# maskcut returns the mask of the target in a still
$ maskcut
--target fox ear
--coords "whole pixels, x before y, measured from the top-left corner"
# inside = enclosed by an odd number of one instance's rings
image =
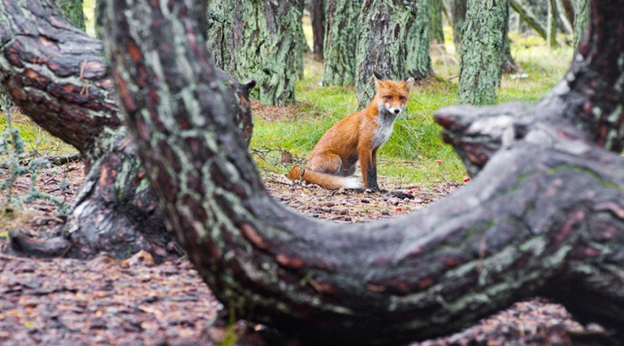
[[[375,84],[376,88],[379,88],[382,84],[384,80],[383,76],[379,73],[377,71],[373,71],[374,78],[375,80]]]
[[[405,87],[408,91],[412,91],[411,90],[414,84],[414,78],[411,77],[404,81]]]

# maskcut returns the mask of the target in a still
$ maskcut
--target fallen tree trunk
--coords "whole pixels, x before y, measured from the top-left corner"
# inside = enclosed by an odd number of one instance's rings
[[[624,221],[624,163],[621,157],[596,145],[603,136],[585,131],[601,116],[584,118],[556,88],[552,95],[566,105],[510,134],[503,130],[504,148],[489,156],[477,180],[421,212],[392,220],[346,225],[315,220],[288,209],[269,196],[227,110],[208,51],[203,43],[205,5],[176,2],[164,13],[154,2],[113,0],[103,12],[108,35],[105,40],[113,68],[117,89],[149,178],[160,199],[163,214],[207,284],[235,316],[263,323],[318,344],[394,344],[451,333],[522,298],[539,294],[562,301],[579,319],[598,321],[610,329],[624,324]],[[594,31],[612,24],[624,15],[624,0],[608,2],[594,1]],[[182,93],[194,96],[199,108],[180,101],[161,107],[167,95]],[[588,43],[595,48],[624,33],[617,25],[613,30]],[[576,62],[571,71],[596,68],[592,64],[610,52],[588,49],[599,56],[591,61]],[[451,130],[458,119],[451,108],[441,112],[437,119]],[[153,125],[174,120],[192,123],[192,129],[173,128],[166,131]],[[609,70],[594,70],[593,81],[604,81]],[[174,68],[161,71],[157,61],[171,61]],[[464,112],[481,113],[482,108],[454,108]],[[133,60],[121,59],[129,50],[137,53]],[[622,100],[622,89],[614,90],[614,99]],[[193,123],[198,112],[207,121]],[[138,22],[146,30],[129,30]],[[155,102],[147,102],[149,95],[158,95]],[[597,86],[593,82],[584,85],[585,89]],[[605,109],[597,98],[595,106]],[[615,336],[624,339],[617,328]]]
[[[547,38],[547,34],[546,30],[539,22],[535,15],[522,3],[518,0],[509,0],[509,5],[517,12],[521,19],[525,21],[533,30],[546,40]]]
[[[64,22],[62,14],[53,1],[21,0],[2,0],[0,4],[0,82],[17,106],[40,126],[77,149],[84,159],[86,178],[66,222],[58,238],[45,244],[15,233],[13,238],[15,247],[23,252],[54,256],[62,254],[82,258],[91,257],[101,251],[106,251],[117,257],[127,257],[143,249],[160,258],[180,255],[170,235],[166,232],[162,218],[156,207],[156,197],[144,178],[145,174],[136,155],[136,148],[129,137],[114,99],[113,84],[103,54],[101,41],[88,36],[82,31]],[[254,83],[241,85],[225,74],[221,74],[224,80],[228,77],[228,97],[237,122],[249,141],[253,127],[248,100],[248,90]]]

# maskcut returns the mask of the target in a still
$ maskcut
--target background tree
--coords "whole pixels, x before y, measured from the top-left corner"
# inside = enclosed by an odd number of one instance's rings
[[[302,21],[305,7],[305,0],[297,0],[298,20],[297,20],[300,24],[296,27],[298,34],[299,38],[297,54],[297,75],[299,79],[303,79],[304,75],[304,54],[308,53],[310,52],[310,48],[307,42],[303,29],[303,25]]]
[[[461,46],[463,27],[465,20],[467,8],[467,0],[452,0],[452,20],[453,36],[455,49],[458,54],[461,50]]]
[[[556,0],[548,0],[548,5],[547,28],[547,46],[551,49],[558,47],[558,44],[556,39],[557,29],[557,22],[559,14],[557,6]]]
[[[508,4],[507,0],[469,0],[467,13],[463,31],[459,83],[459,94],[460,102],[476,105],[494,104],[496,98],[496,89],[500,81],[503,62],[504,42],[506,34]]]
[[[443,0],[430,0],[430,43],[441,46],[444,50],[444,43],[443,20]]]
[[[361,12],[363,0],[327,0],[326,22],[327,20],[324,48],[324,56],[323,85],[354,85],[356,77],[356,49],[358,37],[358,31],[361,24],[359,20]]]
[[[311,4],[310,9],[311,19],[313,34],[313,46],[314,56],[317,61],[323,61],[324,53],[324,46],[326,23],[326,0],[311,0]]]
[[[179,250],[166,231],[153,191],[145,179],[145,173],[136,154],[136,147],[129,136],[116,104],[112,82],[104,57],[101,41],[90,37],[84,32],[65,22],[63,14],[52,0],[12,0],[0,2],[0,44],[4,58],[0,60],[0,80],[2,87],[20,109],[35,122],[53,135],[73,146],[81,153],[85,166],[84,182],[58,238],[45,242],[35,241],[18,234],[13,235],[14,245],[26,252],[34,252],[50,256],[91,257],[104,250],[116,257],[128,257],[142,249],[151,252],[158,259],[179,255]],[[222,74],[221,78],[231,87],[227,89],[231,107],[248,141],[251,135],[251,116],[248,103],[248,85],[242,86]],[[185,99],[182,95],[168,100]],[[181,127],[189,124],[173,122]],[[173,123],[159,125],[170,127]]]
[[[348,225],[317,221],[284,207],[268,195],[224,103],[209,53],[202,44],[204,11],[200,3],[190,8],[178,1],[165,13],[154,2],[114,0],[106,12],[109,57],[129,57],[111,59],[119,96],[150,180],[161,198],[163,213],[200,273],[216,295],[238,317],[248,318],[320,343],[395,344],[448,333],[523,298],[537,293],[560,301],[578,317],[599,322],[611,329],[624,324],[624,262],[622,254],[624,219],[624,163],[618,151],[610,152],[603,148],[622,149],[622,102],[622,73],[615,67],[624,54],[622,41],[624,1],[592,2],[601,15],[594,15],[593,33],[581,47],[581,59],[575,59],[568,76],[539,104],[509,104],[490,108],[456,107],[440,110],[435,119],[446,128],[445,136],[474,167],[481,163],[477,179],[451,196],[415,214],[398,219]],[[176,95],[187,93],[196,95],[197,105],[182,102],[168,103],[164,96],[150,100],[149,95]],[[173,120],[193,124],[191,129],[157,127]],[[171,61],[172,69],[159,69],[159,61]],[[149,30],[129,30],[138,22]],[[135,55],[125,55],[136,45]]]
[[[429,0],[398,1],[364,0],[360,20],[356,59],[357,68],[356,89],[359,109],[366,107],[372,99],[375,93],[375,89],[372,76],[375,69],[387,78],[397,80],[404,80],[410,75],[417,74],[416,78],[428,75],[431,69],[431,63],[429,55]]]
[[[524,22],[528,25],[537,33],[546,40],[547,38],[547,31],[533,12],[530,7],[528,7],[520,0],[509,0],[510,5],[516,12]]]
[[[209,5],[208,14],[209,18],[208,39],[211,51],[215,52],[215,61],[219,67],[230,73],[238,80],[256,80],[259,86],[251,93],[253,97],[266,104],[283,105],[294,101],[295,86],[299,56],[301,25],[299,7],[299,0],[285,0],[278,3],[271,0],[257,1],[253,0],[213,1]]]
[[[578,47],[585,30],[589,24],[590,20],[590,14],[591,9],[588,0],[576,0],[576,8],[574,20],[574,47]]]
[[[85,20],[83,8],[83,0],[56,0],[57,5],[58,5],[66,16],[70,23],[84,31],[86,31]]]

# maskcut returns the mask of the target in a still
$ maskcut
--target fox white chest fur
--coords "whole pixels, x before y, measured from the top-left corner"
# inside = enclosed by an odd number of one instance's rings
[[[378,106],[379,110],[379,115],[377,118],[377,123],[378,127],[374,133],[373,138],[373,149],[377,149],[383,145],[389,138],[393,130],[394,123],[398,116],[403,110],[401,108],[397,114],[394,109],[387,109],[389,108],[384,102],[379,102]]]

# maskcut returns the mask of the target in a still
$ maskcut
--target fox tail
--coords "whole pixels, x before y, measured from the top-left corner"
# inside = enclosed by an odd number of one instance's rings
[[[348,189],[356,189],[361,188],[362,185],[358,179],[351,177],[343,177],[314,171],[307,169],[303,169],[303,175],[301,167],[296,166],[287,174],[287,178],[291,180],[303,180],[308,183],[315,184],[330,190],[336,190],[341,188]]]

